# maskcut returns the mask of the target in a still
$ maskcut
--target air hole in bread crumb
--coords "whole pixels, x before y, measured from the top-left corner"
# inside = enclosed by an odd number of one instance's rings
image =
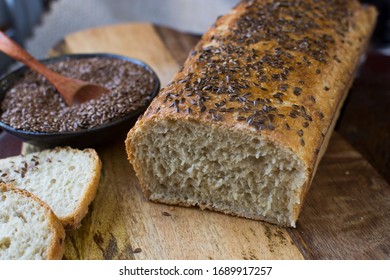
[[[0,215],[0,224],[3,223],[8,223],[9,221],[10,216],[8,215]]]
[[[17,212],[16,214],[18,218],[21,218],[19,219],[23,220],[24,223],[27,223],[27,221],[25,217],[22,213]]]
[[[1,201],[5,201],[6,200],[6,196],[4,195],[1,196]]]
[[[56,179],[51,179],[50,183],[52,184],[56,183]]]
[[[9,237],[5,237],[1,239],[0,242],[0,249],[3,250],[8,249],[10,247],[11,243],[11,239]]]
[[[69,166],[69,170],[71,171],[75,169],[75,166]]]

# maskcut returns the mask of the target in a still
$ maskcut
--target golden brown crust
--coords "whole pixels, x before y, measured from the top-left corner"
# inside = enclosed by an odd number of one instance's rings
[[[19,194],[28,197],[37,202],[44,208],[47,217],[49,221],[49,225],[52,237],[51,240],[50,245],[47,250],[47,260],[57,260],[61,259],[64,253],[64,249],[65,231],[63,226],[51,209],[50,207],[36,196],[28,191],[15,188],[10,184],[6,184],[0,183],[0,192],[11,192]]]
[[[351,61],[351,65],[343,65],[348,69],[347,76],[342,70],[342,68],[338,69],[332,74],[336,76],[340,75],[343,79],[342,85],[339,89],[339,93],[332,113],[331,112],[330,122],[327,127],[323,128],[326,132],[323,133],[322,143],[319,143],[319,151],[317,155],[313,157],[312,166],[312,172],[310,173],[310,177],[303,189],[301,193],[300,201],[303,201],[313,179],[321,159],[324,155],[341,110],[343,104],[348,94],[348,92],[352,84],[359,65],[360,60],[359,60],[366,50],[369,43],[371,34],[374,30],[377,14],[376,9],[372,6],[368,6],[358,11],[356,15],[357,20],[360,24],[360,32],[350,36],[361,42],[360,46],[352,50],[353,55],[356,57],[355,61]],[[295,211],[296,219],[298,216],[301,208],[297,208]],[[348,50],[343,50],[343,52],[340,51],[341,54],[346,55],[348,54]]]
[[[50,220],[49,224],[51,229],[52,233],[53,236],[51,240],[51,244],[47,251],[48,260],[58,260],[62,259],[65,249],[64,242],[65,244],[65,232],[64,228],[62,224],[51,210],[50,208],[46,209],[46,210]]]
[[[91,181],[87,187],[82,195],[82,199],[80,200],[78,205],[74,212],[65,217],[61,217],[60,220],[63,224],[66,229],[76,229],[81,226],[81,222],[88,212],[89,206],[96,196],[97,190],[100,180],[102,163],[97,153],[94,149],[86,149],[82,151],[89,154],[92,159],[94,163],[93,173],[93,177]]]
[[[365,51],[375,24],[376,12],[373,7],[364,7],[357,1],[291,1],[251,0],[242,2],[228,14],[218,19],[216,23],[202,38],[188,58],[181,71],[174,76],[172,83],[165,87],[153,101],[144,115],[129,132],[126,142],[128,157],[138,175],[139,167],[134,158],[134,146],[132,142],[150,123],[157,123],[161,120],[193,121],[252,134],[257,134],[290,150],[297,155],[307,170],[307,179],[299,194],[301,203],[310,185],[319,161],[325,150],[341,107],[348,91],[359,63],[360,56]],[[150,195],[141,176],[140,182],[145,194]],[[295,218],[299,215],[300,205],[295,205]]]

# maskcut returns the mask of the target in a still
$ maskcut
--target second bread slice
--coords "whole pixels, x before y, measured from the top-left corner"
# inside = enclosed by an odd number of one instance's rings
[[[100,177],[101,169],[101,162],[95,150],[91,149],[79,150],[67,147],[65,148],[58,148],[30,154],[25,156],[16,156],[0,160],[0,182],[8,183],[12,183],[14,187],[26,190],[34,194],[50,206],[53,211],[66,228],[75,228],[79,227],[84,216],[87,214],[89,205],[95,197]]]

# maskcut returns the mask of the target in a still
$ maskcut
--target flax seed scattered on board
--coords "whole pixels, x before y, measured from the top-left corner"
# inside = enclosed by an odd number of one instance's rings
[[[141,253],[142,251],[142,249],[141,248],[137,248],[133,250],[133,253]]]

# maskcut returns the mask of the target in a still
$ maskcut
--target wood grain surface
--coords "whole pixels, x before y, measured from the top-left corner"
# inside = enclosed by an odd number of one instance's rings
[[[379,175],[370,164],[343,139],[338,133],[334,133],[326,153],[321,162],[303,207],[297,228],[288,230],[296,244],[300,244],[301,253],[308,259],[390,259],[390,187]]]
[[[198,209],[167,206],[146,201],[139,189],[137,180],[131,166],[126,159],[123,139],[116,139],[114,143],[98,149],[103,165],[102,177],[97,196],[79,230],[67,232],[65,259],[303,259],[390,259],[390,187],[361,155],[357,152],[338,134],[334,133],[325,156],[321,162],[305,203],[296,229],[284,229],[263,222],[253,221]],[[195,37],[147,24],[124,24],[87,30],[67,36],[60,48],[56,48],[53,53],[59,50],[63,53],[110,52],[139,58],[154,68],[162,81],[162,85],[166,84],[183,61],[190,49],[197,41]]]
[[[348,99],[344,107],[343,113],[336,128],[340,133],[353,147],[359,151],[368,162],[370,162],[383,178],[390,184],[390,85],[390,56],[384,56],[378,53],[372,52],[368,57],[357,78],[353,86]]]

